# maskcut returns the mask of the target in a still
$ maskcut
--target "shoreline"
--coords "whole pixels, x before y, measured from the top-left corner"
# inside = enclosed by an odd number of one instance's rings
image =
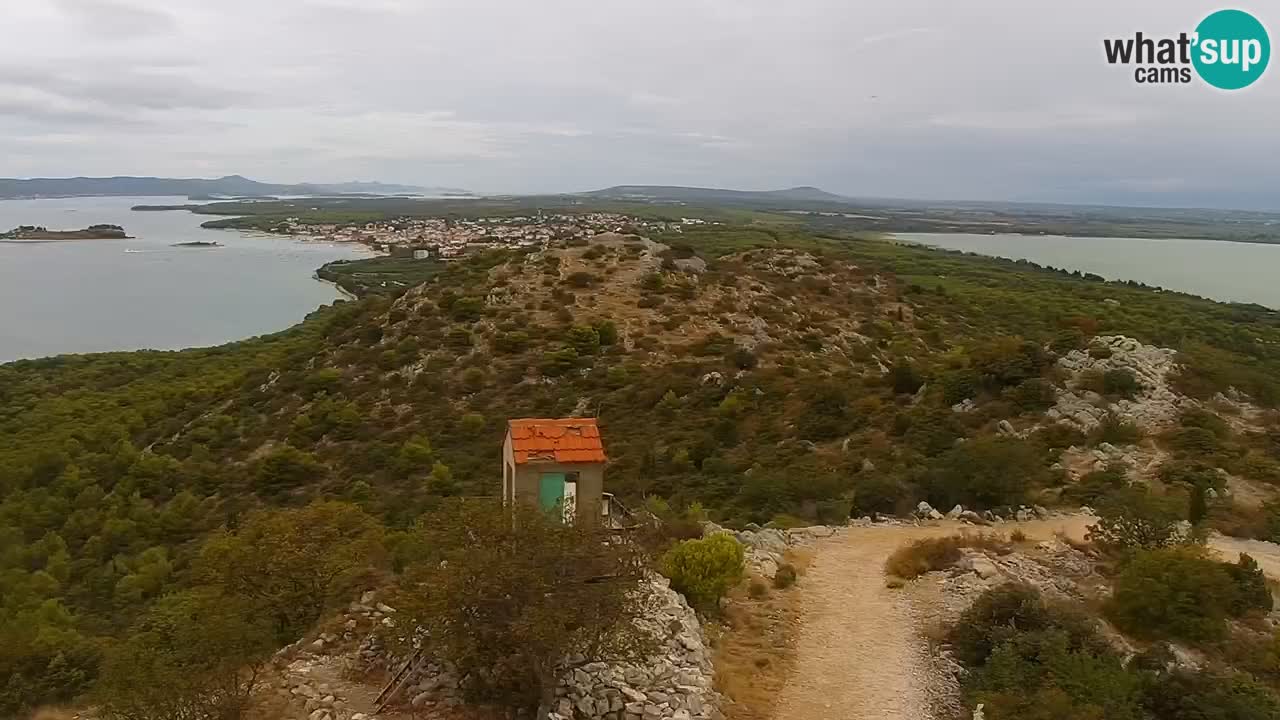
[[[342,297],[340,299],[351,301],[359,301],[359,297],[334,281],[326,279],[320,276],[317,268],[313,273],[313,278],[321,283],[333,286]]]
[[[1040,269],[1079,273],[1096,276],[1106,285],[1126,285],[1133,283],[1152,291],[1175,294],[1223,305],[1253,305],[1275,312],[1280,311],[1280,302],[1251,299],[1231,299],[1221,296],[1206,294],[1202,291],[1160,284],[1153,280],[1140,278],[1125,270],[1122,278],[1112,270],[1093,270],[1082,266],[1076,259],[1065,265],[1034,258],[1028,252],[1014,252],[1002,253],[994,249],[979,250],[931,243],[932,238],[908,238],[901,235],[967,236],[975,239],[1000,238],[1059,241],[1068,240],[1129,241],[1152,244],[1162,242],[1187,243],[1222,243],[1250,248],[1276,246],[1280,253],[1280,246],[1273,243],[1249,242],[1192,238],[1156,238],[1022,234],[1018,233],[1000,233],[992,235],[979,233],[886,233],[887,242],[919,248],[933,252],[963,256],[971,256],[1007,263],[1023,263]]]
[[[51,238],[4,238],[0,239],[0,243],[11,244],[37,244],[60,243],[89,242],[127,240],[137,239],[131,236],[123,237],[73,237]]]

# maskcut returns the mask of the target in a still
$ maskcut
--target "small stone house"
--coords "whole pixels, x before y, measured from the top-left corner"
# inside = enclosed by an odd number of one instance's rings
[[[596,418],[567,418],[551,419],[525,418],[509,420],[503,450],[503,503],[508,504],[518,501],[534,503],[546,510],[560,513],[567,522],[602,524],[608,522],[610,505],[603,491],[604,466],[607,460]]]

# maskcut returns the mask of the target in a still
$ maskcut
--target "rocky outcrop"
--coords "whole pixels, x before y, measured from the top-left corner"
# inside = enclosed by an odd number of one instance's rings
[[[1177,370],[1176,350],[1148,345],[1124,336],[1098,336],[1092,341],[1091,350],[1073,350],[1058,360],[1058,366],[1073,376],[1067,388],[1058,390],[1056,404],[1045,413],[1049,419],[1074,425],[1087,432],[1098,426],[1110,413],[1148,432],[1158,431],[1174,423],[1183,409],[1197,405],[1195,401],[1176,393],[1169,385],[1170,376]],[[1132,400],[1121,399],[1109,404],[1100,394],[1077,387],[1080,377],[1089,372],[1105,372],[1122,368],[1132,373],[1141,390]]]
[[[979,596],[991,587],[1010,582],[1030,585],[1048,597],[1066,600],[1080,600],[1083,596],[1078,581],[1095,573],[1093,562],[1086,554],[1057,539],[1039,543],[1031,553],[1018,551],[1001,553],[971,548],[964,549],[963,556],[942,580],[948,619],[954,620]]]
[[[648,612],[637,622],[659,642],[659,651],[642,663],[610,663],[579,658],[570,659],[556,693],[556,702],[547,720],[719,720],[722,716],[719,710],[720,696],[714,689],[711,653],[704,643],[701,626],[695,613],[682,596],[671,589],[666,578],[652,577],[646,590],[650,597]]]

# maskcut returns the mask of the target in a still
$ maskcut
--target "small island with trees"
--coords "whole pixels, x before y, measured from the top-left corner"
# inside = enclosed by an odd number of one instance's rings
[[[110,224],[96,224],[81,230],[50,230],[42,226],[23,225],[4,233],[0,233],[0,240],[31,241],[88,240],[99,239],[130,239],[121,226]]]

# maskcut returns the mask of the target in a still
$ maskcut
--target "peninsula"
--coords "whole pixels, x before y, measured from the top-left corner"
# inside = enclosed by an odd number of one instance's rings
[[[83,240],[102,239],[128,239],[129,237],[121,226],[108,224],[96,224],[80,230],[50,230],[42,226],[19,226],[8,232],[0,234],[0,240],[37,241]]]

